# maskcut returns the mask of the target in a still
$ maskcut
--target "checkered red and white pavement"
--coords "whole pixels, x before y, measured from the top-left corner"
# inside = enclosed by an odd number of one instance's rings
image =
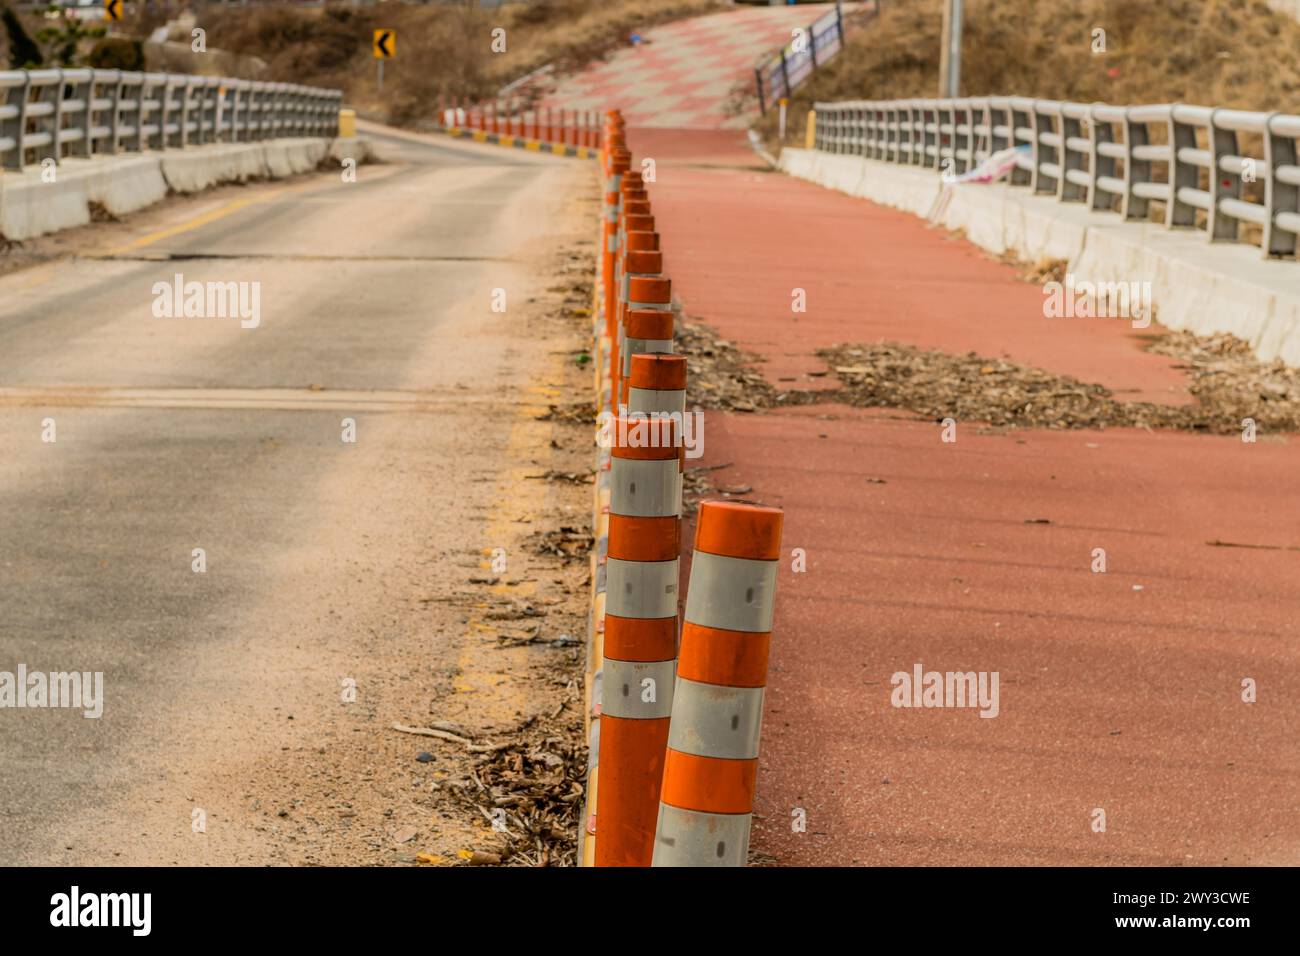
[[[729,115],[728,102],[734,89],[741,84],[750,92],[754,84],[753,69],[762,57],[791,41],[793,28],[809,25],[834,7],[834,3],[785,6],[749,7],[671,23],[645,31],[641,46],[624,48],[595,68],[562,80],[541,105],[567,109],[596,110],[619,107],[630,127],[710,129],[747,127],[754,104],[743,115]]]

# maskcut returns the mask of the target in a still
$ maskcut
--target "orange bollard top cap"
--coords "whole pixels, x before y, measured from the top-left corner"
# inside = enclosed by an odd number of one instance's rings
[[[650,204],[648,200],[640,199],[625,198],[624,205],[624,211],[625,215],[647,215],[651,214]]]
[[[707,500],[700,503],[698,512],[695,550],[718,555],[759,560],[777,560],[780,554],[780,544],[784,513],[781,509],[729,500]]]
[[[681,355],[661,353],[641,353],[631,356],[631,369],[629,379],[631,387],[650,390],[682,390],[686,389],[687,373],[687,358]]]
[[[649,232],[653,233],[655,230],[655,221],[653,215],[627,215],[625,218],[625,231],[629,233],[634,232]]]
[[[658,275],[663,271],[662,262],[662,253],[654,250],[635,250],[629,249],[626,254],[626,272],[636,274]]]
[[[627,312],[624,321],[626,334],[629,338],[655,340],[667,340],[673,338],[673,313],[668,311],[635,309]]]
[[[626,249],[629,253],[635,251],[657,251],[659,247],[659,239],[658,234],[650,231],[639,230],[626,232]]]
[[[657,278],[629,276],[629,283],[628,294],[631,301],[641,303],[666,304],[671,303],[671,280],[666,278]]]
[[[680,434],[673,419],[626,416],[610,416],[607,427],[612,457],[624,459],[651,460],[674,460],[680,457],[681,443]]]

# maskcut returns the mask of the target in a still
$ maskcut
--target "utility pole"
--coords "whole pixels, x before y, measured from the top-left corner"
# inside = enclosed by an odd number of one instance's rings
[[[939,94],[940,98],[955,98],[960,95],[962,14],[962,0],[944,0],[943,11],[941,48]]]

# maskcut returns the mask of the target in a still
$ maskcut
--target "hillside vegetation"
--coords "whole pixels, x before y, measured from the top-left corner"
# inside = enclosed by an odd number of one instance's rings
[[[658,23],[728,8],[726,0],[542,0],[488,9],[470,3],[427,5],[387,4],[376,6],[329,5],[323,8],[205,6],[199,9],[198,25],[206,30],[208,46],[257,57],[269,64],[268,77],[344,89],[346,101],[368,115],[398,124],[432,116],[439,95],[462,100],[489,97],[499,88],[549,63],[558,71],[578,69],[627,43],[631,34]],[[397,57],[385,64],[385,87],[380,95],[371,45],[373,29],[397,30]],[[492,52],[493,29],[505,29],[505,52]]]
[[[174,36],[175,55],[151,64],[150,68],[209,74],[234,63],[233,73],[250,78],[282,80],[343,89],[346,102],[365,115],[400,125],[432,117],[439,96],[463,101],[491,97],[499,88],[549,63],[559,72],[577,70],[628,43],[631,34],[661,23],[731,8],[729,0],[544,0],[485,9],[474,0],[426,5],[390,3],[357,7],[343,1],[318,7],[201,4],[190,8],[205,36],[208,53],[189,55],[190,35]],[[139,42],[166,22],[169,14],[161,6],[135,3],[113,31]],[[384,90],[379,92],[371,39],[375,29],[395,29],[398,37],[396,58],[386,63]],[[9,16],[20,20],[32,38],[51,25],[40,14],[14,11]],[[0,19],[0,69],[11,67],[14,44]],[[88,65],[93,44],[86,41],[68,65]],[[38,43],[46,65],[55,65],[55,43]],[[505,30],[505,52],[492,50],[493,30]],[[35,57],[25,53],[22,60],[35,63]]]
[[[1273,10],[1262,0],[966,0],[962,50],[962,95],[1021,95],[1088,102],[1133,103],[1180,102],[1258,110],[1300,113],[1300,22]],[[787,142],[802,139],[804,114],[815,100],[880,99],[937,95],[941,20],[941,0],[887,0],[880,15],[851,33],[845,50],[794,94]],[[1093,53],[1095,29],[1105,30],[1105,53]],[[775,138],[776,118],[772,114],[760,124],[769,139]]]

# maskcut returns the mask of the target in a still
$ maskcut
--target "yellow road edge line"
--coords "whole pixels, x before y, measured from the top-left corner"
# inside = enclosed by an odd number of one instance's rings
[[[95,254],[100,257],[111,256],[146,246],[170,237],[188,232],[230,215],[242,209],[280,194],[284,190],[276,190],[272,195],[261,198],[243,198],[232,201],[218,208],[199,215],[177,225],[154,232],[138,238],[128,243],[101,251]]]

